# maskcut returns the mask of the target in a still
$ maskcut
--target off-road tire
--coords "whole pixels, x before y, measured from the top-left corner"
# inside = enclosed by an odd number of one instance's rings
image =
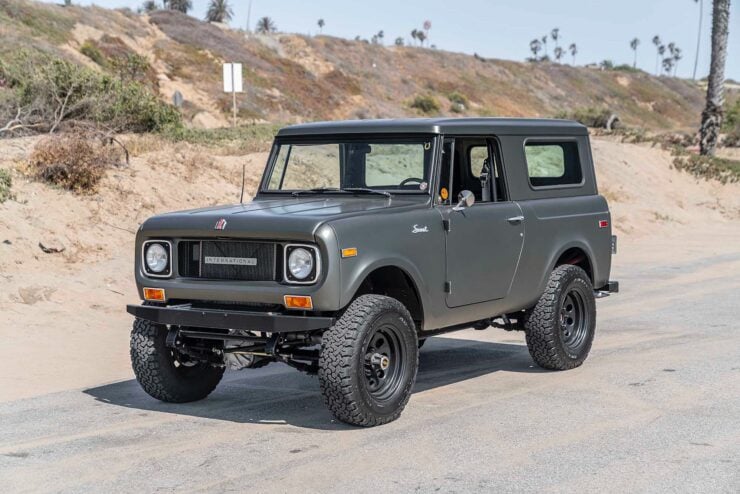
[[[526,312],[524,324],[527,344],[531,356],[540,367],[551,370],[568,370],[582,365],[590,351],[595,333],[596,319],[595,300],[591,280],[582,268],[572,265],[563,265],[556,268],[551,274],[545,291],[534,308]],[[584,320],[583,333],[578,345],[572,347],[568,346],[563,319],[568,298],[572,292],[571,297],[579,299],[582,306],[582,316]]]
[[[167,332],[166,326],[137,318],[134,322],[131,337],[130,351],[132,366],[137,380],[146,393],[154,398],[165,402],[178,403],[184,403],[200,400],[208,396],[216,387],[222,378],[224,371],[224,367],[215,367],[208,363],[198,363],[191,367],[176,367],[175,360],[171,349],[166,347],[165,343]]]
[[[363,295],[354,300],[335,325],[323,334],[318,373],[321,390],[328,408],[338,420],[353,425],[369,427],[388,423],[398,418],[409,400],[418,370],[418,342],[414,323],[407,309],[398,301],[389,297],[377,295]],[[397,335],[397,346],[401,355],[394,364],[399,364],[398,379],[392,387],[387,398],[380,399],[374,395],[366,373],[366,353],[381,331],[395,331]],[[389,375],[396,370],[389,367]]]

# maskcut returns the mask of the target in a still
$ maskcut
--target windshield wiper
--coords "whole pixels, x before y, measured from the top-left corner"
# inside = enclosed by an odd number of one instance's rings
[[[384,196],[389,198],[392,197],[391,193],[385,191],[367,188],[356,188],[343,188],[340,190],[344,191],[361,194],[375,194]]]
[[[312,194],[335,193],[371,194],[381,195],[385,197],[392,197],[391,193],[384,191],[367,188],[359,188],[355,187],[349,188],[341,188],[322,187],[318,188],[314,188],[310,189],[293,191],[292,196],[296,197],[303,194]]]
[[[342,190],[337,188],[325,187],[318,188],[314,188],[310,189],[293,191],[292,194],[295,198],[296,197],[302,194],[320,194],[330,192],[342,192]]]

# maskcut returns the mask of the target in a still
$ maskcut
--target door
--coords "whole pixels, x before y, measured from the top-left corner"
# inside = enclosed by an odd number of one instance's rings
[[[524,238],[524,221],[520,207],[514,202],[508,200],[500,158],[495,141],[478,138],[457,138],[446,149],[452,162],[451,182],[452,200],[462,190],[472,190],[476,198],[475,205],[459,211],[454,210],[454,201],[440,206],[443,218],[447,220],[446,251],[447,307],[456,307],[505,298],[509,293],[518,265]]]

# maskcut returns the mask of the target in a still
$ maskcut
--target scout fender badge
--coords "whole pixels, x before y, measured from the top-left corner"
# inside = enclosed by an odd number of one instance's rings
[[[415,224],[412,229],[412,233],[416,234],[421,233],[428,233],[429,231],[428,226],[420,226]]]
[[[220,218],[215,225],[214,229],[217,230],[223,230],[226,228],[227,222],[224,218]]]

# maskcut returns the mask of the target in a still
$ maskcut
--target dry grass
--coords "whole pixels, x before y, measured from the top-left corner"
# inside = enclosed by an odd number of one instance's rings
[[[80,194],[95,192],[98,184],[109,168],[120,166],[123,161],[123,153],[120,147],[104,144],[98,139],[79,134],[67,134],[58,136],[51,136],[41,140],[34,147],[27,164],[27,172],[33,177],[46,182]]]

